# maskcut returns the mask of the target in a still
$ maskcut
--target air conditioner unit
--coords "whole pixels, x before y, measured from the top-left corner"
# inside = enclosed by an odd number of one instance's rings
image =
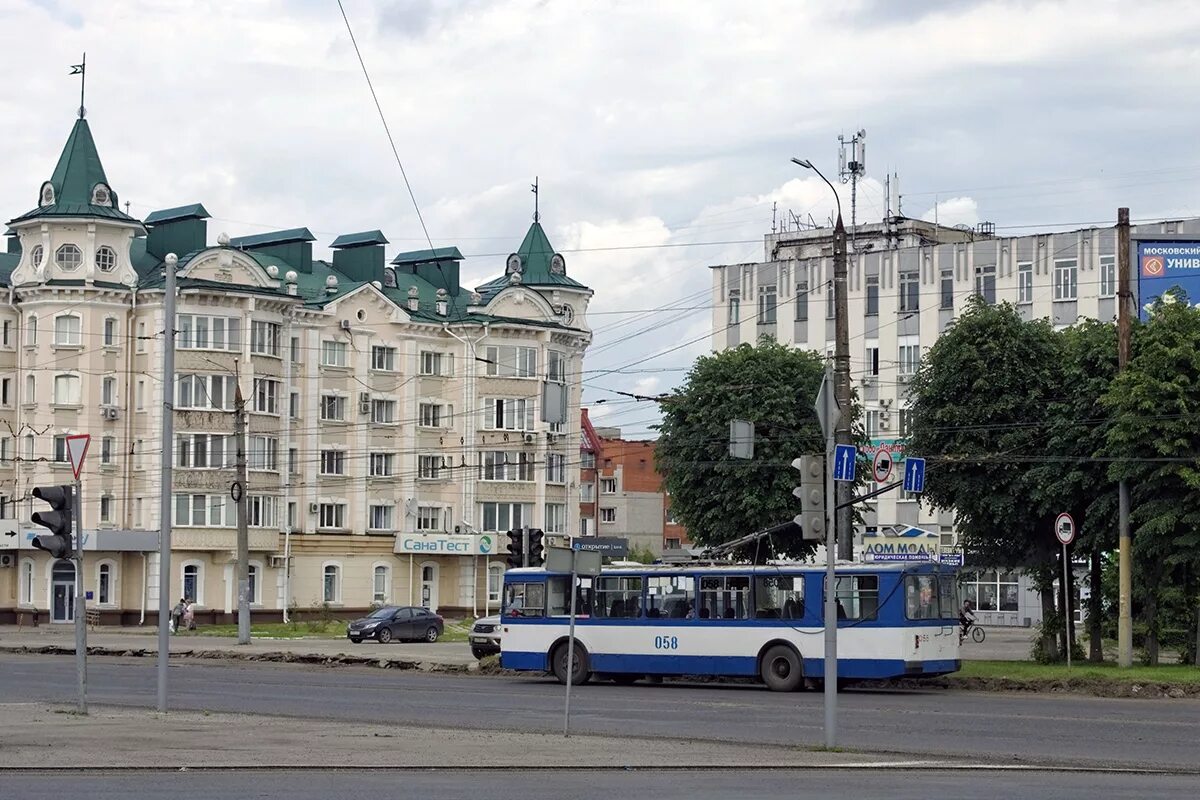
[[[319,509],[318,503],[314,502],[309,502],[309,514],[316,514]]]
[[[118,408],[109,406],[102,409],[102,415],[105,420],[118,420],[120,415]]]
[[[366,392],[360,392],[359,396],[359,400],[360,404],[369,403],[371,399],[370,393]]]
[[[16,560],[12,554],[4,553],[6,554],[0,554],[0,567],[10,567],[14,565]]]
[[[351,324],[350,320],[344,319],[340,321],[340,328],[343,330],[351,330]]]
[[[287,560],[285,556],[281,555],[272,555],[270,558],[270,566],[273,568],[283,568],[285,565]]]
[[[890,426],[890,422],[885,418],[881,418],[879,422],[879,429],[884,431],[889,430]]]
[[[368,401],[364,401],[359,403],[360,413],[363,414],[371,414],[371,403]]]
[[[537,439],[536,434],[531,433],[527,433],[523,435],[525,444],[535,444]]]

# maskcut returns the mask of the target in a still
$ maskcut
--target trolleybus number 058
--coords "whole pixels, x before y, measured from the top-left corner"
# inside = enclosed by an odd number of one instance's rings
[[[655,648],[661,650],[673,650],[678,649],[678,637],[674,636],[655,636]]]

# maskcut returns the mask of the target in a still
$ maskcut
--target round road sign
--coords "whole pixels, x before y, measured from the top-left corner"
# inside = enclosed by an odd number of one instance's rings
[[[873,477],[875,481],[881,483],[887,480],[891,474],[893,463],[890,452],[881,447],[876,452],[873,461]]]
[[[1073,542],[1076,535],[1076,530],[1075,523],[1072,516],[1068,513],[1063,512],[1057,516],[1054,525],[1054,533],[1059,542],[1064,545],[1069,545]]]

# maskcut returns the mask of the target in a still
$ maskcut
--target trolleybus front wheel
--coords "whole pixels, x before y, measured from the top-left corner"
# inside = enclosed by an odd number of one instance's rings
[[[587,651],[580,643],[576,642],[574,648],[573,657],[574,655],[571,683],[575,685],[582,685],[588,682],[591,676]],[[553,674],[560,683],[566,685],[567,678],[568,643],[564,642],[556,647],[551,656],[551,666]]]

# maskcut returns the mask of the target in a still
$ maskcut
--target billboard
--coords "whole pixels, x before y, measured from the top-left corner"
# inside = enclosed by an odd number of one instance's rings
[[[940,539],[937,533],[910,526],[888,527],[865,531],[863,538],[864,561],[937,561]]]
[[[1139,240],[1136,244],[1136,262],[1140,316],[1144,321],[1148,316],[1147,307],[1169,290],[1179,288],[1183,290],[1192,304],[1200,303],[1200,241],[1163,239],[1159,240]]]

